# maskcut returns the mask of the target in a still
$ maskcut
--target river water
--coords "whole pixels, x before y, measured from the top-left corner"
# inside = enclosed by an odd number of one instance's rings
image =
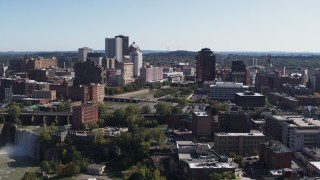
[[[23,127],[22,129],[20,126],[16,132],[17,139],[15,139],[15,143],[12,145],[7,145],[0,148],[0,180],[4,179],[17,180],[22,178],[26,171],[33,172],[39,169],[39,160],[35,159],[38,157],[37,150],[32,150],[35,146],[35,135],[32,134],[32,131],[38,127]]]

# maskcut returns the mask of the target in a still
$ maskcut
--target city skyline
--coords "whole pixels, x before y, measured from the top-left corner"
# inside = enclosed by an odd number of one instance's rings
[[[296,0],[291,1],[287,0],[279,2],[274,0],[265,2],[249,0],[239,1],[220,1],[204,0],[200,2],[187,2],[180,0],[172,2],[167,0],[159,2],[152,2],[144,0],[138,1],[74,1],[76,0],[47,2],[33,0],[26,2],[21,2],[4,1],[0,2],[0,18],[3,25],[0,31],[0,52],[9,51],[75,51],[81,47],[89,47],[96,50],[104,50],[105,38],[120,35],[130,36],[130,44],[134,41],[138,43],[143,50],[164,50],[171,51],[178,50],[199,51],[202,47],[207,47],[214,51],[255,51],[320,52],[320,48],[317,43],[320,39],[320,26],[316,21],[320,16],[318,9],[320,2],[313,0],[303,2]]]

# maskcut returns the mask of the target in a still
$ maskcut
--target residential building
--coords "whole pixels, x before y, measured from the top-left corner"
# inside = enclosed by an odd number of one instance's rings
[[[262,133],[214,133],[214,148],[217,153],[227,155],[231,153],[234,153],[242,155],[252,155],[258,152],[259,150],[260,143],[263,143],[265,140],[265,135]]]
[[[40,82],[45,82],[49,80],[49,79],[53,79],[55,76],[55,74],[56,70],[51,68],[46,68],[48,69],[42,68],[44,69],[31,69],[27,71],[27,75],[29,79],[34,80]]]
[[[52,101],[56,100],[56,91],[54,90],[33,90],[32,93],[32,97],[35,98],[46,98],[51,100]]]
[[[259,158],[262,163],[268,168],[270,169],[274,169],[291,168],[291,163],[293,155],[293,153],[289,148],[282,144],[278,141],[268,141],[270,142],[261,143],[260,145]]]
[[[30,58],[25,58],[20,61],[21,65],[21,72],[26,72],[31,69],[39,69],[53,67],[57,67],[57,59],[54,57],[49,58],[37,57],[37,58],[33,59],[35,58],[28,59]]]
[[[121,74],[126,82],[133,82],[134,65],[132,62],[120,62],[117,64],[117,68],[121,70]]]
[[[75,72],[75,76],[74,83],[76,85],[86,84],[95,83],[105,84],[106,82],[106,72],[103,67],[100,66],[95,63],[95,61],[93,61],[87,60],[89,61],[76,63],[74,68]]]
[[[75,129],[82,129],[80,128],[84,125],[88,125],[90,123],[96,123],[98,120],[98,106],[94,104],[85,104],[78,106],[74,106],[72,109],[72,116],[73,114],[72,123],[72,127]]]
[[[216,82],[216,84],[214,85],[210,85],[210,90],[209,95],[210,99],[221,100],[234,100],[235,96],[235,93],[243,92],[248,91],[249,87],[248,86],[244,86],[243,83],[225,82]]]
[[[236,104],[241,107],[260,107],[264,107],[265,105],[265,96],[261,94],[252,92],[253,91],[247,91],[243,92],[235,93],[235,104]]]
[[[214,81],[215,79],[215,56],[212,51],[208,48],[204,48],[200,51],[199,51],[197,56],[196,57],[196,78],[197,82],[202,83],[205,81]]]
[[[84,48],[79,48],[78,51],[78,62],[85,62],[87,59],[88,53],[92,53],[93,51],[92,49],[87,47],[82,47]]]
[[[148,67],[144,67],[140,69],[140,76],[141,80],[142,80],[147,83],[157,82],[158,81],[162,81],[163,79],[163,67],[158,67],[146,66]]]
[[[197,137],[204,136],[208,137],[211,136],[212,130],[212,120],[208,113],[204,111],[196,111],[192,113],[192,134]]]

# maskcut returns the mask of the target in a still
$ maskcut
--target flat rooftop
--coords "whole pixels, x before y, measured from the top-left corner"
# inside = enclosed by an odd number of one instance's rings
[[[262,133],[215,133],[216,136],[266,136]]]
[[[271,149],[273,152],[277,153],[281,153],[292,152],[289,148],[285,146],[281,143],[278,141],[270,141],[263,144],[267,145],[267,148]]]
[[[193,113],[197,116],[209,116],[207,112],[205,111],[196,111]]]
[[[187,163],[191,169],[200,169],[204,168],[211,169],[219,169],[221,168],[226,169],[224,168],[231,169],[235,169],[235,166],[232,165],[232,163],[222,162],[218,162],[214,159],[190,159],[186,160],[182,160]]]
[[[251,96],[260,97],[264,97],[264,95],[258,93],[248,94],[244,92],[238,92],[240,93],[235,93],[239,96]]]

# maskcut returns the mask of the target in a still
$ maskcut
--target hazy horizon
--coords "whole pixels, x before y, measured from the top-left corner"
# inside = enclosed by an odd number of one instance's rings
[[[174,51],[179,50],[198,51],[205,46],[216,52],[304,52],[315,53],[320,52],[318,44],[320,40],[320,24],[315,21],[320,18],[319,6],[320,8],[320,1],[314,0],[305,1],[293,0],[275,1],[277,0],[263,1],[248,0],[238,1],[234,0],[226,1],[209,0],[197,1],[184,1],[180,0],[172,1],[167,0],[153,2],[145,0],[137,1],[126,1],[96,0],[92,1],[74,0],[65,1],[61,0],[51,1],[42,1],[32,0],[28,1],[0,1],[0,16],[2,25],[0,32],[0,52],[13,51],[75,51],[79,48],[86,46],[93,49],[104,50],[104,38],[122,34],[130,37],[130,43],[134,41],[143,49],[163,51]]]

